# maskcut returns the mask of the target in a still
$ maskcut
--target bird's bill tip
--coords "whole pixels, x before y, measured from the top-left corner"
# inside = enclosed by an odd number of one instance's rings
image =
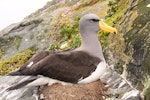
[[[108,25],[102,21],[100,21],[99,24],[100,29],[107,32],[118,34],[118,30],[117,29],[112,27]]]

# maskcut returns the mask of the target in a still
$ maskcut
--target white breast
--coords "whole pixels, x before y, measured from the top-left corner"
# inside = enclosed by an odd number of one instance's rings
[[[99,77],[102,76],[105,72],[107,68],[106,67],[107,63],[106,65],[106,62],[102,61],[104,62],[100,62],[97,67],[95,71],[89,76],[88,77],[81,80],[81,78],[78,82],[78,84],[84,84],[92,82],[97,80],[101,78]]]

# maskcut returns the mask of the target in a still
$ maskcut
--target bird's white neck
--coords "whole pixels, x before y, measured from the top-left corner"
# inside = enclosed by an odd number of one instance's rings
[[[98,57],[99,58],[103,61],[105,61],[102,51],[102,48],[98,39],[97,34],[89,31],[84,34],[83,32],[81,35],[81,46],[77,49],[79,50],[83,50],[89,53],[94,56]]]

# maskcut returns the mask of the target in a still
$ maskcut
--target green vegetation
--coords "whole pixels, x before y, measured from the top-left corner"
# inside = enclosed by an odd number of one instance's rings
[[[105,48],[109,34],[108,32],[100,31],[99,30],[98,37],[101,44],[102,48]]]
[[[113,26],[118,22],[120,17],[121,17],[121,15],[126,8],[127,6],[127,1],[119,0],[110,0],[108,4],[109,8],[107,12],[106,19],[106,23],[112,26]]]
[[[60,15],[58,14],[54,19],[52,22],[51,29],[52,33],[51,31],[50,36],[53,36],[56,32],[57,34],[57,36],[54,36],[53,42],[50,45],[49,50],[62,49],[75,48],[79,47],[79,46],[81,43],[80,36],[78,35],[79,31],[78,28],[80,16],[77,16],[73,17],[75,16],[68,17],[66,13],[66,17],[62,17],[60,13]],[[77,14],[81,12],[86,10],[87,8],[90,9],[88,8],[95,6],[99,6],[95,4],[99,3],[97,2],[105,1],[103,0],[91,0],[87,1],[85,0],[81,0],[79,6],[77,3],[71,6],[69,12],[70,13],[77,13]],[[108,33],[106,33],[100,32],[99,37],[103,47],[105,46],[103,45],[106,40],[107,36],[108,38]],[[65,43],[68,45],[63,48],[61,48],[64,43]],[[104,14],[105,9],[104,11],[100,11],[100,13],[103,12]],[[61,13],[64,14],[64,12]],[[56,18],[57,20],[57,21],[55,20]],[[98,13],[99,15],[99,12]],[[60,31],[57,31],[58,30]]]
[[[28,49],[24,51],[20,53],[19,53],[12,57],[8,59],[4,60],[0,60],[0,75],[6,74],[11,71],[15,69],[20,67],[21,66],[34,54],[36,53],[32,50],[30,49]]]
[[[75,35],[79,32],[78,29],[79,21],[80,17],[75,17],[73,21],[74,22],[69,25],[68,24],[64,24],[61,26],[61,30],[59,31],[60,37],[61,39],[62,37],[64,41],[65,41],[71,38],[73,34],[74,35]]]
[[[62,49],[67,49],[71,47],[71,48],[75,48],[79,46],[80,44],[80,38],[78,34],[79,32],[78,26],[79,24],[80,16],[78,16],[74,18],[72,22],[72,23],[69,24],[67,23],[62,24],[60,31],[59,30],[57,40],[60,40],[58,41],[56,41],[51,44],[50,45],[49,50]],[[61,46],[61,44],[65,43],[63,42],[67,42],[69,44],[64,48],[60,48]]]
[[[110,17],[115,14],[118,8],[118,2],[121,0],[110,0],[108,3],[109,8],[107,12],[107,16],[105,17]]]
[[[148,74],[145,78],[145,80],[143,82],[144,87],[143,92],[143,93],[146,97],[146,100],[150,100],[150,94],[149,96],[150,92],[150,76]]]
[[[75,17],[72,21],[70,18],[65,19],[64,22],[57,22],[60,23],[60,26],[57,25],[57,27],[60,27],[58,34],[58,37],[56,37],[54,42],[51,44],[50,45],[49,50],[62,49],[60,48],[63,43],[67,41],[68,43],[67,47],[63,48],[64,50],[65,49],[72,47],[70,48],[75,48],[79,46],[80,44],[80,37],[78,35],[79,31],[78,30],[78,22],[80,18],[80,16]],[[123,4],[122,1],[118,0],[110,0],[108,4],[109,9],[108,9],[106,18],[105,22],[110,25],[113,26],[114,26],[120,17],[122,13],[126,6],[124,2]],[[103,31],[99,31],[98,36],[100,41],[103,48],[106,47],[107,41],[109,34],[109,33]],[[81,0],[82,4],[78,7],[71,10],[74,11],[78,10],[87,6],[90,6],[86,4],[88,4],[92,5],[98,2],[98,0],[91,0],[87,2],[88,1],[82,0]],[[62,18],[61,20],[63,20]],[[55,28],[54,30],[56,30]]]
[[[109,0],[108,5],[107,16],[106,14],[105,21],[106,23],[111,26],[115,26],[117,22],[118,22],[120,17],[121,17],[121,15],[123,12],[126,6],[126,3],[124,2],[121,1],[123,0]],[[110,37],[112,37],[112,35],[109,37],[109,33],[102,31],[100,31],[98,35],[100,41],[103,49],[104,48],[109,44],[107,43],[110,41]],[[109,41],[108,41],[108,37],[109,39]]]
[[[52,50],[59,49],[60,45],[61,44],[57,42],[55,43],[51,43],[49,47],[49,50],[54,51]]]

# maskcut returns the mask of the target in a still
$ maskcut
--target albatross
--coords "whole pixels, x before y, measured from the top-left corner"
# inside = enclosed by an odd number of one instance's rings
[[[101,70],[106,67],[106,62],[104,57],[103,54],[101,45],[97,36],[97,34],[99,30],[103,30],[109,32],[118,34],[117,33],[117,29],[114,28],[109,26],[100,20],[98,16],[94,14],[86,14],[80,19],[79,24],[79,31],[81,38],[81,46],[78,48],[71,50],[51,52],[49,51],[43,51],[35,55],[30,59],[21,67],[16,71],[10,73],[7,75],[14,76],[32,76],[30,77],[29,77],[25,80],[12,86],[8,88],[8,90],[12,90],[22,88],[20,87],[38,86],[47,84],[51,85],[55,83],[59,83],[66,84],[64,83],[73,84],[86,84],[95,81],[99,79],[101,74]]]

